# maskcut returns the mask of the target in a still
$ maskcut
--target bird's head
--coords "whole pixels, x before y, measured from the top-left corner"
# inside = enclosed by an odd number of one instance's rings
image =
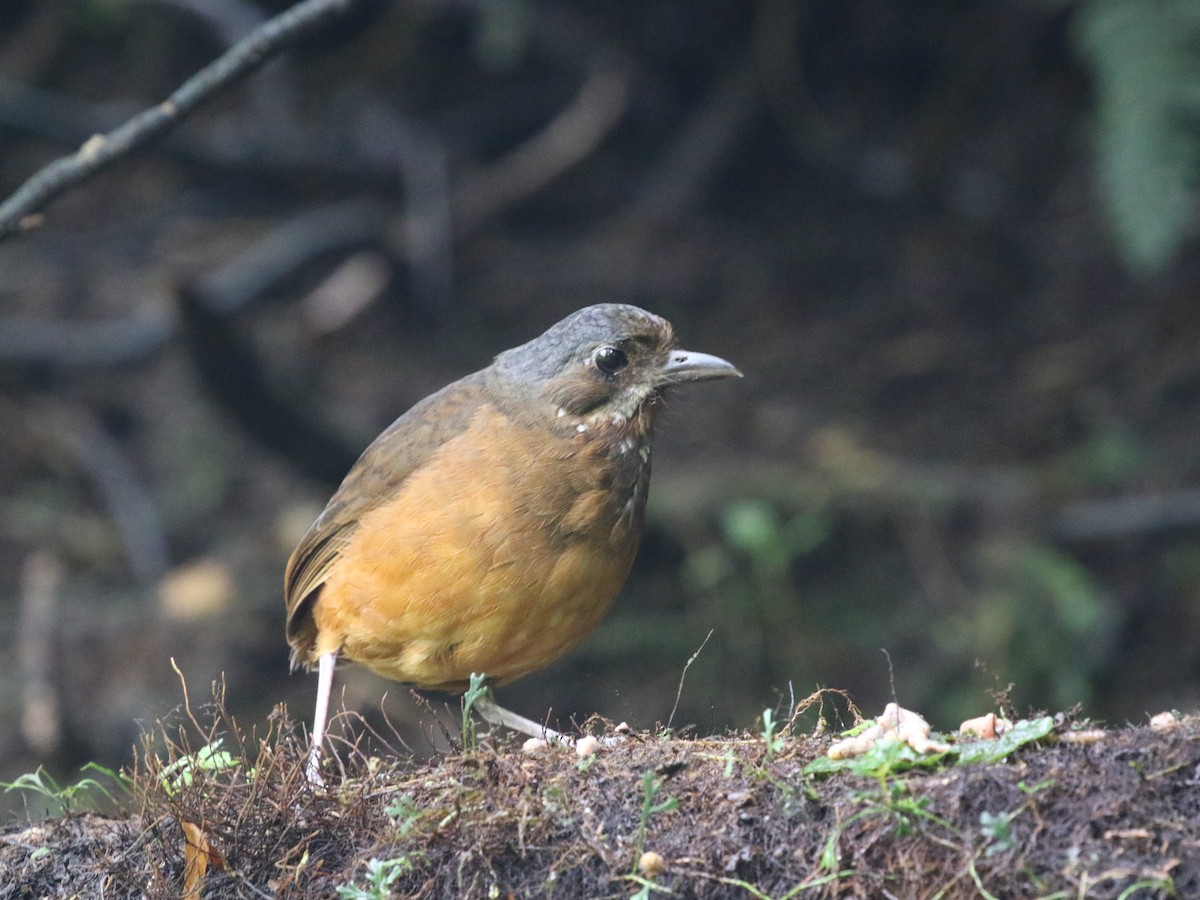
[[[742,375],[731,363],[713,355],[678,349],[672,326],[664,319],[632,305],[604,304],[585,307],[560,321],[532,341],[498,355],[494,369],[501,377],[531,386],[563,415],[575,418],[629,420],[658,399],[669,388],[676,384]]]

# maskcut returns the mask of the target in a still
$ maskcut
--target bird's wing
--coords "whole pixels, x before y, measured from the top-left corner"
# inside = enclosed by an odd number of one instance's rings
[[[325,508],[291,555],[285,573],[284,588],[287,617],[286,635],[292,648],[292,666],[305,665],[316,638],[316,628],[312,616],[313,605],[334,564],[351,541],[362,517],[382,503],[444,443],[464,430],[473,414],[488,401],[485,379],[480,372],[451,384],[412,407],[375,439],[361,455]]]

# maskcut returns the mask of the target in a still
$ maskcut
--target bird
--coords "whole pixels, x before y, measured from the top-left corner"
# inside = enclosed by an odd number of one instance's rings
[[[641,537],[649,485],[653,431],[667,393],[678,384],[742,376],[733,364],[717,356],[680,349],[670,322],[633,305],[609,303],[580,308],[525,344],[502,352],[486,367],[439,390],[412,406],[367,447],[288,559],[283,583],[291,668],[318,669],[318,687],[307,767],[308,780],[322,784],[319,768],[335,664],[342,657],[387,678],[423,689],[460,692],[481,675],[490,689],[549,665],[597,627],[626,581]],[[486,720],[533,734],[549,731],[493,703],[489,692],[476,708]]]

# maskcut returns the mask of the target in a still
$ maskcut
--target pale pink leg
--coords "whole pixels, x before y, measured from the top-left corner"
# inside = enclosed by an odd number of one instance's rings
[[[324,785],[319,770],[321,748],[325,735],[329,703],[332,687],[332,681],[337,652],[328,652],[320,656],[318,662],[318,682],[316,704],[311,738],[312,743],[306,768],[306,775],[309,782],[315,785]]]

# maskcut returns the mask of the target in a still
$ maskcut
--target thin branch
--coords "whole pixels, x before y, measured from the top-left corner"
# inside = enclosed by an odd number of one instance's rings
[[[188,116],[205,100],[250,75],[276,53],[319,28],[328,20],[346,13],[364,0],[305,0],[273,18],[180,86],[167,100],[140,113],[107,134],[94,136],[85,142],[77,152],[48,164],[29,179],[0,206],[0,241],[37,225],[41,219],[36,214],[56,197],[176,126]]]

